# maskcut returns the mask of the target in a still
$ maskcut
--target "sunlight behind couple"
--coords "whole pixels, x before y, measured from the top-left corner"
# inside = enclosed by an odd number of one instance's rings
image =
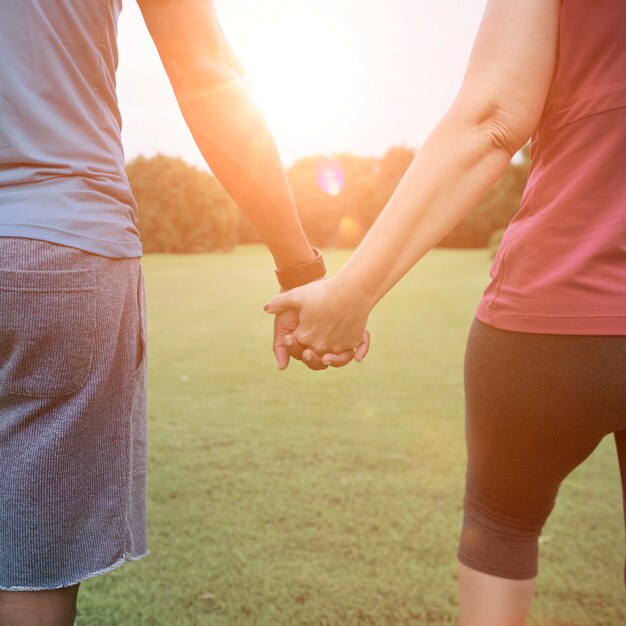
[[[325,23],[322,15],[312,10],[305,10],[296,3],[289,3],[279,15],[253,10],[239,50],[258,100],[267,117],[271,127],[283,133],[308,139],[334,134],[349,122],[354,102],[359,70],[358,56],[352,34],[342,20],[330,19]],[[328,193],[334,195],[340,191],[343,183],[332,172],[320,186]]]

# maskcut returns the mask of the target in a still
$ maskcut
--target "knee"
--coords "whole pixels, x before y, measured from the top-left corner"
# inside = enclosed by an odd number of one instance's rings
[[[0,625],[5,626],[73,626],[76,615],[76,602],[79,584],[75,586],[53,590],[37,591],[0,591]]]
[[[464,517],[458,556],[460,561],[471,568],[497,577],[520,580],[533,578],[537,575],[538,541],[542,529],[555,501],[550,497],[539,505],[535,503],[507,501],[480,492],[468,486],[464,504]]]

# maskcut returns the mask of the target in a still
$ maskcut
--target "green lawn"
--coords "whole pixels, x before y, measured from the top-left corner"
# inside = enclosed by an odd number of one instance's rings
[[[144,258],[148,295],[150,350],[149,442],[149,557],[82,584],[77,626],[400,626],[455,623],[455,579],[456,545],[461,519],[465,455],[463,425],[462,363],[466,336],[480,295],[488,278],[489,260],[484,251],[433,251],[380,305],[371,318],[372,350],[365,362],[340,370],[310,372],[295,361],[284,374],[276,370],[271,350],[271,319],[261,307],[276,290],[270,256],[255,245],[230,254],[172,256],[152,254]],[[538,591],[531,626],[617,626],[626,622],[623,581],[624,538],[620,484],[612,440],[607,439],[590,459],[565,481],[542,543]],[[326,252],[330,270],[338,268],[347,252]]]

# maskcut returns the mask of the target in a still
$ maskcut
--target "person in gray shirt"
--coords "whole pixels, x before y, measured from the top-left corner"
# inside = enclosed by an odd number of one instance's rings
[[[123,0],[0,0],[0,319],[0,622],[1,626],[67,626],[74,623],[79,582],[146,555],[146,370],[147,356],[144,283],[140,259],[142,252],[137,208],[125,172],[115,80],[117,62],[116,31]],[[269,129],[250,95],[245,75],[220,27],[210,0],[137,0],[172,85],[184,118],[211,170],[253,222],[275,259],[280,286],[286,290],[324,276],[323,258],[310,246],[299,221],[288,183]],[[283,338],[297,326],[297,314],[293,310],[277,317],[273,347],[280,370],[303,353],[297,346],[288,347]],[[316,355],[306,363],[312,370],[326,367]],[[338,356],[341,365],[352,360],[353,351]]]

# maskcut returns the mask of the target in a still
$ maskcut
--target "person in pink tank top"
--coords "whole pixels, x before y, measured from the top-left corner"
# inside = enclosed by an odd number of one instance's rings
[[[626,187],[624,183],[626,160],[625,110],[626,104],[626,3],[617,0],[589,3],[582,0],[564,1],[561,12],[557,64],[545,107],[531,142],[531,170],[520,208],[507,230],[491,271],[492,280],[479,305],[476,317],[484,323],[507,330],[540,333],[595,335],[626,335]]]
[[[461,626],[522,626],[526,621],[536,583],[539,537],[563,479],[593,451],[605,435],[614,434],[620,465],[623,489],[626,484],[626,167],[626,2],[622,0],[488,0],[460,94],[418,153],[372,230],[337,275],[276,296],[265,309],[272,314],[295,308],[300,323],[289,339],[305,358],[321,356],[324,363],[335,365],[334,353],[358,346],[371,310],[402,276],[462,220],[504,171],[513,155],[532,137],[530,175],[520,208],[506,232],[468,337],[465,365],[466,425],[468,458],[463,526],[458,555],[459,616]]]

